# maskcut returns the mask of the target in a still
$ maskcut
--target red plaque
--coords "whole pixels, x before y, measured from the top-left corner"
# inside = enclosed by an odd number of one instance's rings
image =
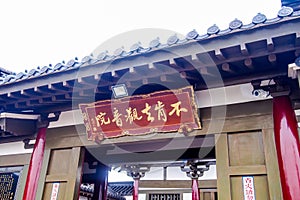
[[[157,132],[180,132],[184,133],[189,132],[195,129],[201,129],[200,121],[198,116],[197,107],[194,100],[194,93],[192,87],[187,87],[182,89],[162,91],[144,95],[138,95],[120,99],[108,100],[87,104],[80,104],[79,106],[82,112],[84,122],[89,140],[102,140],[105,138],[113,138],[128,135],[139,135]]]

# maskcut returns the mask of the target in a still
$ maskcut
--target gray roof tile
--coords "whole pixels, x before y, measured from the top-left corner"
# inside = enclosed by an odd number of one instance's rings
[[[40,76],[63,71],[80,67],[80,66],[94,64],[102,62],[110,61],[114,59],[125,57],[132,55],[141,54],[157,49],[162,49],[173,45],[177,45],[185,43],[191,40],[197,41],[198,40],[203,40],[213,36],[221,36],[238,30],[242,31],[248,29],[253,28],[257,25],[261,25],[262,24],[266,25],[278,22],[287,17],[300,17],[300,11],[296,11],[294,12],[292,8],[288,7],[282,7],[278,12],[277,17],[271,19],[267,19],[265,15],[260,13],[254,16],[251,23],[244,25],[242,21],[236,19],[229,23],[228,29],[220,30],[216,24],[212,26],[207,29],[207,33],[200,35],[195,29],[188,33],[184,39],[179,39],[177,35],[173,35],[169,37],[166,44],[162,44],[159,38],[155,38],[150,42],[148,47],[143,47],[140,42],[136,43],[132,45],[129,51],[125,51],[124,47],[119,48],[114,51],[113,55],[109,55],[107,51],[103,52],[98,55],[94,56],[92,55],[86,56],[79,62],[77,58],[69,60],[66,65],[64,61],[61,63],[57,63],[53,68],[52,65],[41,67],[43,68],[31,69],[28,73],[27,71],[16,74],[3,74],[0,78],[0,85],[12,83],[16,81],[21,81],[26,79],[33,78]]]

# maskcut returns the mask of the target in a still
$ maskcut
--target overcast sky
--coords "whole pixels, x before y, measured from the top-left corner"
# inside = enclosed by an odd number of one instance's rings
[[[146,1],[136,0],[118,1],[114,0],[104,1],[87,0],[83,1],[56,0],[48,1],[35,0],[17,1],[0,1],[0,31],[0,67],[16,72],[56,63],[69,60],[78,57],[80,61],[84,56],[88,55],[105,42],[110,44],[108,50],[113,53],[112,50],[121,47],[127,42],[132,40],[112,42],[111,37],[138,29],[150,28],[170,30],[185,35],[191,30],[196,29],[199,34],[205,34],[208,27],[214,24],[218,25],[222,29],[227,28],[229,23],[236,18],[242,20],[244,24],[250,23],[253,17],[259,12],[264,14],[269,18],[276,17],[277,13],[281,6],[280,0],[212,0],[208,1],[198,0],[173,1],[165,0],[156,0]],[[148,46],[148,43],[141,42],[143,46]],[[133,36],[132,43],[137,42]]]

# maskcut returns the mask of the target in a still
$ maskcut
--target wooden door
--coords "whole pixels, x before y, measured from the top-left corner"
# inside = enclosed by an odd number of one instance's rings
[[[254,180],[254,188],[256,200],[277,200],[282,199],[276,153],[272,129],[267,129],[269,130],[228,133],[224,133],[216,136],[216,142],[217,175],[218,197],[219,200],[240,200],[244,198],[242,179],[243,176],[253,176]]]
[[[54,149],[48,150],[45,156],[44,165],[44,171],[45,169],[44,178],[44,183],[42,193],[38,194],[38,199],[43,199],[48,200],[56,189],[57,193],[58,192],[57,196],[57,200],[78,199],[79,189],[80,184],[81,180],[82,166],[84,158],[84,148],[80,147],[74,147],[72,148]]]

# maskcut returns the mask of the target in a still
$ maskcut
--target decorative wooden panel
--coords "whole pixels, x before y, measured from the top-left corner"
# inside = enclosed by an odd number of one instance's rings
[[[216,189],[213,189],[209,190],[205,190],[207,191],[201,190],[200,191],[200,199],[203,200],[217,200],[217,191]]]
[[[149,198],[147,199],[152,200],[181,200],[181,195],[180,193],[166,194],[168,193],[155,194],[157,193],[153,194],[151,193],[150,195],[149,193]]]
[[[44,170],[45,174],[41,176],[43,176],[45,180],[44,182],[44,186],[43,190],[42,199],[50,199],[53,186],[54,183],[59,183],[58,196],[57,200],[74,199],[78,199],[79,190],[79,186],[81,178],[81,173],[83,160],[84,150],[82,147],[72,147],[74,148],[54,149],[50,150],[50,153],[46,154],[46,157],[48,157],[48,162],[44,163]],[[42,198],[38,196],[38,200]]]
[[[271,199],[269,197],[268,183],[266,174],[261,176],[254,176],[254,181],[255,195],[257,200],[267,200]],[[239,200],[243,199],[242,177],[243,176],[232,176],[231,178],[230,176],[231,195],[231,200]]]
[[[242,179],[243,176],[253,176],[256,200],[277,200],[282,199],[281,194],[279,175],[272,128],[261,131],[247,131],[231,133],[223,133],[216,136],[216,142],[217,175],[218,197],[219,200],[237,200],[244,199]]]
[[[264,152],[262,139],[262,135],[261,132],[251,132],[249,133],[242,133],[228,134],[229,156],[229,165],[232,166],[237,166],[258,165],[265,165]]]
[[[26,182],[28,170],[31,154],[16,154],[12,155],[4,155],[0,156],[0,166],[1,168],[12,167],[21,167],[22,169],[22,171],[18,181],[18,185],[17,192],[15,195],[15,199],[22,199]]]

